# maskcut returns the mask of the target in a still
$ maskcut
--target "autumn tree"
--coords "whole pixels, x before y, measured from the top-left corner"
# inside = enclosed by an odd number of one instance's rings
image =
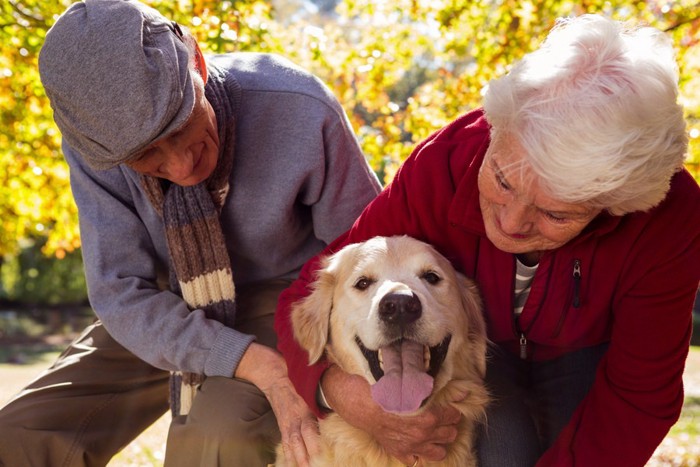
[[[692,142],[688,166],[700,179],[700,32],[700,8],[696,0],[632,2],[598,0],[578,2],[559,0],[530,1],[500,0],[346,0],[336,4],[333,0],[317,1],[317,11],[309,11],[309,4],[296,0],[259,1],[169,0],[144,0],[192,30],[206,52],[257,51],[281,53],[321,77],[337,95],[349,115],[369,161],[385,182],[389,181],[399,164],[407,157],[415,143],[465,111],[479,105],[483,89],[489,80],[505,73],[513,62],[538,45],[558,17],[594,12],[620,19],[637,18],[668,32],[676,44],[681,74],[681,98],[686,108]],[[0,176],[0,255],[16,253],[26,239],[45,238],[44,252],[60,257],[80,246],[76,213],[69,189],[69,173],[61,154],[60,137],[38,76],[37,58],[47,30],[71,1],[8,0],[0,5],[0,16]]]

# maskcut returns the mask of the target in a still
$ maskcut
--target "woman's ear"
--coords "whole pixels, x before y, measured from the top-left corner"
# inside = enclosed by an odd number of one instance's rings
[[[196,40],[192,42],[194,42],[195,48],[195,59],[196,69],[199,73],[202,78],[204,84],[206,84],[208,75],[207,76],[207,71],[206,62],[199,46]]]

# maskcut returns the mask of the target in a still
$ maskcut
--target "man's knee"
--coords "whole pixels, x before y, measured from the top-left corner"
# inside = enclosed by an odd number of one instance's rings
[[[211,377],[206,379],[198,391],[189,414],[173,418],[168,437],[165,465],[169,467],[191,465],[264,466],[274,461],[274,449],[280,439],[275,416],[265,396],[253,385],[244,381],[220,377]]]
[[[272,424],[276,428],[276,421],[269,403],[263,393],[252,384],[241,380],[219,377],[208,377],[199,389],[191,410],[187,417],[188,423],[205,424],[212,427],[214,433],[227,432],[230,436],[237,432],[242,437],[253,435],[261,431],[267,432],[268,425]]]
[[[83,439],[65,431],[58,431],[48,428],[44,429],[38,428],[26,427],[19,424],[13,424],[0,419],[0,463],[0,467],[27,466],[44,466],[59,465],[69,467],[92,467],[103,466],[107,464],[115,451],[98,449],[85,443],[80,443]]]

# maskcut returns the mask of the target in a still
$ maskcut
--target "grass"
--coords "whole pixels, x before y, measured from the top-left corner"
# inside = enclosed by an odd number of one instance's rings
[[[700,397],[695,396],[685,397],[682,415],[680,419],[670,431],[669,436],[676,437],[683,435],[686,435],[692,437],[700,437]]]
[[[656,451],[654,456],[647,465],[647,467],[664,467],[668,466],[679,467],[696,467],[700,465],[700,347],[692,345],[687,362],[684,377],[686,392],[683,408],[679,421],[674,425],[662,443]]]

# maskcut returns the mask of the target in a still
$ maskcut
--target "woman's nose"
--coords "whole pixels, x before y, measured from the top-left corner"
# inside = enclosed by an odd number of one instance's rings
[[[523,203],[516,199],[515,199],[505,204],[501,205],[499,220],[500,220],[501,228],[506,234],[523,234],[529,232],[532,226],[532,207]]]

